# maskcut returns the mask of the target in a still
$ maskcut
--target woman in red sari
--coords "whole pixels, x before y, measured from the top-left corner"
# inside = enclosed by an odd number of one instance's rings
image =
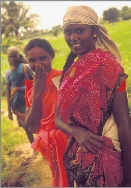
[[[34,77],[33,82],[33,87],[30,87],[32,84],[31,82],[26,82],[26,92],[27,114],[25,123],[27,127],[32,133],[36,133],[37,135],[32,145],[32,148],[39,152],[43,155],[47,162],[52,172],[52,186],[61,187],[68,186],[68,183],[65,170],[63,164],[63,154],[65,151],[67,144],[67,135],[59,130],[57,128],[54,121],[57,95],[59,87],[59,82],[62,72],[58,70],[52,68],[52,60],[55,56],[55,52],[49,42],[44,39],[38,38],[31,39],[26,46],[24,50],[30,67],[35,73]]]
[[[98,24],[98,19],[97,15],[93,9],[89,7],[80,5],[82,6],[77,6],[69,7],[63,19],[64,37],[71,51],[64,66],[60,89],[58,93],[56,118],[55,120],[57,127],[65,133],[70,134],[69,143],[64,156],[64,164],[67,173],[69,186],[74,186],[74,180],[77,186],[88,187],[92,186],[95,187],[103,187],[131,186],[131,120],[129,112],[125,81],[127,77],[121,64],[121,56],[118,48],[114,42],[109,36],[105,28]]]

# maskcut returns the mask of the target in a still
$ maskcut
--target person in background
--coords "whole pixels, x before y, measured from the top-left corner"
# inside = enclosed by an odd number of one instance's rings
[[[24,128],[25,131],[27,136],[30,143],[33,143],[34,139],[34,137],[32,133],[27,129],[29,128],[25,128],[25,122],[24,124],[26,111],[25,94],[25,80],[30,79],[32,79],[33,72],[32,71],[29,67],[26,61],[23,57],[19,52],[19,50],[16,46],[12,46],[7,49],[7,52],[8,60],[10,67],[10,69],[6,71],[5,75],[5,79],[7,87],[7,100],[8,112],[8,116],[10,120],[13,120],[13,113],[16,115],[18,123],[19,126]]]
[[[127,187],[131,187],[131,119],[129,114],[128,101],[126,90],[126,78],[128,77],[124,72],[122,65],[122,61],[120,52],[114,41],[110,38],[105,27],[98,24],[98,17],[95,11],[87,6],[82,5],[78,6],[72,6],[68,8],[64,16],[63,20],[64,38],[71,51],[66,61],[61,79],[61,85],[58,93],[57,104],[57,109],[55,121],[58,128],[70,136],[67,148],[63,158],[65,168],[67,173],[69,186],[73,188],[75,180],[76,186],[87,187],[117,187],[122,186]]]
[[[52,187],[64,187],[68,186],[68,183],[65,170],[63,164],[63,153],[65,152],[67,144],[67,135],[59,130],[57,128],[54,121],[55,115],[56,103],[57,95],[59,87],[59,82],[61,75],[62,71],[54,69],[52,69],[52,60],[55,56],[55,51],[47,40],[40,38],[35,38],[30,40],[23,50],[27,58],[30,67],[35,73],[33,80],[33,82],[29,81],[26,82],[26,95],[27,113],[25,122],[26,126],[32,133],[36,133],[36,136],[32,144],[32,148],[39,152],[43,155],[47,162],[52,172]]]

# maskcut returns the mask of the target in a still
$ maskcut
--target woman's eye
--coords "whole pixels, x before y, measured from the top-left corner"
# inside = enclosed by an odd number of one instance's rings
[[[71,32],[66,30],[65,29],[64,34],[68,36],[71,35]]]
[[[41,62],[42,61],[46,59],[46,57],[40,57]]]
[[[78,30],[77,33],[79,34],[81,34],[85,31],[83,30]]]
[[[36,61],[33,59],[29,59],[28,62],[30,63],[34,63]]]

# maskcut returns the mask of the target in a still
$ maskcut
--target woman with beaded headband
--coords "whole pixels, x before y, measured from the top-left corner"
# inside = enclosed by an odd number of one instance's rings
[[[55,121],[58,128],[64,132],[70,135],[69,142],[63,159],[65,168],[67,173],[69,186],[74,186],[74,180],[76,185],[85,187],[92,186],[94,187],[99,186],[111,187],[124,186],[131,186],[131,119],[129,114],[128,101],[126,91],[126,78],[128,77],[124,72],[122,65],[122,60],[120,52],[116,44],[109,36],[106,28],[98,24],[98,18],[96,12],[88,6],[81,5],[79,6],[73,6],[68,8],[63,19],[64,37],[67,44],[70,47],[71,51],[66,61],[61,79],[61,85],[58,94],[57,105],[57,109]]]

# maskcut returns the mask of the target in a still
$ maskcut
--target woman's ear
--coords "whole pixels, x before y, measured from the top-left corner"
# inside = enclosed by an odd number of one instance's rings
[[[53,54],[51,55],[52,59],[53,60],[55,56],[55,54]]]
[[[92,33],[94,37],[98,36],[97,35],[97,27],[93,25],[92,26]],[[94,36],[94,35],[95,35],[96,36]]]

